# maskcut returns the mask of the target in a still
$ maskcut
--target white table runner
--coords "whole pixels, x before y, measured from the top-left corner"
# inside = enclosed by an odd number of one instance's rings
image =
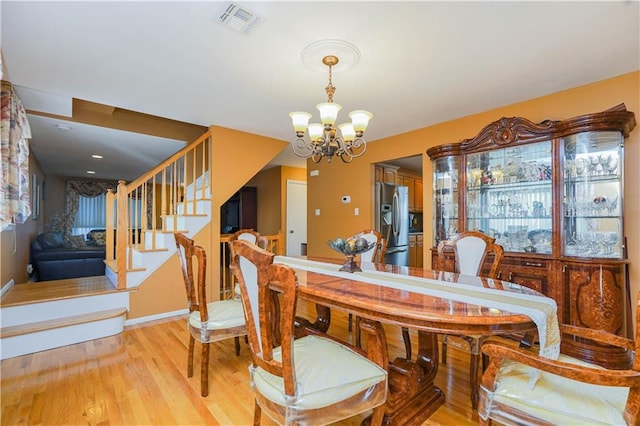
[[[376,271],[373,265],[365,262],[361,264],[362,272],[351,273],[339,271],[340,265],[284,256],[276,256],[274,262],[282,263],[297,269],[339,277],[437,297],[450,300],[478,305],[525,315],[531,318],[538,328],[540,347],[540,355],[552,359],[557,359],[559,355],[560,343],[560,335],[557,317],[557,306],[555,301],[551,298],[489,288],[462,284],[459,283],[480,283],[480,277],[464,275],[458,275],[458,283],[440,280],[396,274],[386,272]],[[452,274],[443,272],[442,277],[452,276]],[[508,282],[503,282],[504,286],[509,286]]]

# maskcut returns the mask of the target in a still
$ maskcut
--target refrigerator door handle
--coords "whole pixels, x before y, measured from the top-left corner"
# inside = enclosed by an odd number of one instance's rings
[[[390,254],[406,252],[407,250],[407,248],[398,248],[394,249],[388,250],[386,252],[387,255]]]
[[[400,232],[400,222],[402,218],[400,216],[401,212],[400,211],[400,202],[397,190],[393,193],[393,209],[392,216],[393,214],[392,224],[393,232],[396,240]]]

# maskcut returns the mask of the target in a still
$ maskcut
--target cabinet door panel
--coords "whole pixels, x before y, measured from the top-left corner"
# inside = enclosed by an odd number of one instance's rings
[[[625,335],[624,324],[624,311],[626,295],[624,265],[616,264],[609,264],[566,263],[563,268],[563,277],[564,293],[569,297],[565,297],[565,305],[563,323],[577,326],[603,330],[616,334]]]

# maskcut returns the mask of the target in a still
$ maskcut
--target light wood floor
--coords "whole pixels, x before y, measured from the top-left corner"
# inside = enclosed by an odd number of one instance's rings
[[[199,344],[197,343],[193,379],[186,376],[188,334],[183,316],[129,326],[119,335],[5,360],[0,363],[1,381],[1,425],[32,424],[63,425],[251,425],[253,417],[253,399],[249,384],[248,366],[250,358],[247,346],[243,344],[240,357],[235,355],[233,340],[213,343],[210,362],[209,397],[200,397],[199,374]],[[477,415],[471,411],[468,388],[468,356],[461,351],[450,349],[448,365],[440,365],[436,383],[446,394],[446,404],[429,418],[425,425],[477,425]],[[333,311],[330,333],[348,339],[346,314]],[[387,334],[390,345],[390,360],[404,353],[399,329],[388,327]],[[339,423],[343,425],[358,425],[363,418],[355,417]],[[263,417],[262,425],[272,425],[267,418]],[[303,304],[300,309],[308,318]]]

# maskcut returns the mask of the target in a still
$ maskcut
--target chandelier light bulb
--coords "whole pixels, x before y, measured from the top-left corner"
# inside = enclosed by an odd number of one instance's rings
[[[350,113],[349,116],[352,120],[352,123],[355,131],[358,132],[364,133],[368,125],[369,121],[373,116],[370,112],[362,110],[355,110]]]
[[[338,112],[341,110],[342,106],[336,103],[330,102],[326,102],[315,105],[320,113],[320,118],[323,125],[329,125],[333,126],[337,119]]]
[[[293,112],[289,114],[292,120],[294,129],[297,134],[304,135],[310,119],[313,116],[309,113],[305,112]]]
[[[337,126],[340,130],[342,137],[345,142],[351,142],[355,139],[356,133],[352,124],[353,123],[344,123]]]

